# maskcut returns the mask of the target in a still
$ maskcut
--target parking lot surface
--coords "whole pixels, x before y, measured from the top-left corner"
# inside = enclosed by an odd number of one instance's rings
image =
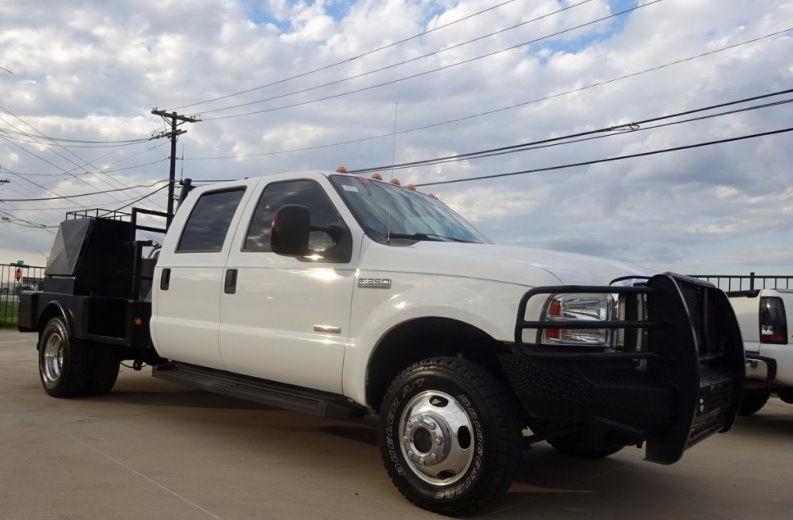
[[[222,397],[154,379],[146,368],[138,373],[124,367],[113,393],[100,397],[65,400],[50,398],[41,390],[36,367],[35,337],[4,329],[0,333],[0,518],[5,520],[28,519],[136,519],[365,518],[441,518],[408,504],[391,484],[381,464],[372,421],[348,422],[322,419]],[[641,451],[631,447],[605,460],[585,461],[562,457],[544,443],[525,452],[519,476],[507,495],[480,516],[487,518],[722,519],[793,519],[793,408],[774,399],[760,414],[740,420],[732,433],[717,436],[691,449],[680,463],[667,467],[643,462]]]

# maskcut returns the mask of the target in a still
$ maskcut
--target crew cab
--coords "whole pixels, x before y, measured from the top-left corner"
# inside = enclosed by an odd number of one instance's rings
[[[19,329],[38,332],[39,370],[44,390],[59,398],[111,391],[121,359],[150,364],[154,376],[261,403],[337,418],[378,414],[380,451],[388,473],[398,490],[417,505],[442,514],[469,514],[487,505],[510,487],[525,446],[545,440],[567,456],[604,457],[627,446],[646,447],[646,460],[666,465],[678,461],[686,449],[714,433],[729,431],[739,406],[744,380],[744,353],[738,324],[725,294],[710,284],[671,273],[655,274],[628,264],[574,254],[495,245],[443,202],[417,191],[357,175],[304,171],[197,187],[185,198],[167,230],[152,226],[147,219],[172,216],[150,211],[71,213],[59,228],[41,291],[22,295]],[[139,230],[165,232],[161,247],[136,238]]]
[[[793,308],[793,290],[785,289],[762,289],[756,290],[729,292],[729,299],[735,312],[744,342],[746,361],[746,381],[745,392],[740,410],[741,415],[748,416],[760,411],[774,392],[785,402],[793,405],[793,329],[789,325],[789,313]]]

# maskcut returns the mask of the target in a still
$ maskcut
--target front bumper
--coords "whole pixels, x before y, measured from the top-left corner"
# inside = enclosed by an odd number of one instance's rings
[[[647,441],[646,459],[667,464],[676,462],[687,448],[714,433],[729,430],[737,413],[744,385],[744,352],[738,324],[725,294],[711,284],[673,274],[653,276],[640,287],[597,287],[565,286],[536,288],[526,293],[520,303],[514,342],[500,360],[509,382],[529,413],[538,418],[562,421],[597,422],[631,437]],[[638,298],[646,298],[646,316],[626,316],[625,320],[588,322],[538,322],[525,320],[526,304],[532,297],[581,292],[619,293],[633,302]],[[578,345],[537,345],[524,342],[523,330],[570,327],[623,329],[625,336],[624,347],[619,351],[582,347]]]

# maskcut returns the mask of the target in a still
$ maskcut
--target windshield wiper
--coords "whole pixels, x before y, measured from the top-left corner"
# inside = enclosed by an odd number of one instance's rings
[[[439,241],[450,241],[466,243],[470,243],[470,241],[468,240],[431,233],[415,233],[411,234],[405,233],[390,233],[388,238],[391,239],[395,238],[402,239],[420,240]]]

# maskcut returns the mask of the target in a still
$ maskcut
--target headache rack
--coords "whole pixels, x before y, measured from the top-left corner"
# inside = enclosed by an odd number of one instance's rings
[[[648,441],[647,458],[656,462],[671,463],[679,459],[684,450],[711,434],[731,428],[740,401],[744,372],[743,347],[737,323],[725,293],[708,282],[668,273],[655,276],[636,286],[559,286],[537,287],[524,294],[519,303],[512,354],[502,356],[502,364],[527,408],[541,417],[565,420],[596,421]],[[625,300],[625,314],[621,319],[599,320],[526,320],[526,312],[531,298],[572,293],[578,294],[597,293],[615,294]],[[621,345],[612,347],[540,342],[541,331],[551,329],[602,329],[623,331]],[[531,330],[537,331],[531,341],[524,336]]]
[[[154,240],[138,240],[138,232],[165,234],[168,227],[141,223],[141,217],[145,215],[168,220],[169,215],[164,212],[140,208],[125,211],[96,208],[70,211],[60,225],[50,253],[40,290],[23,294],[20,298],[19,329],[33,331],[41,326],[41,317],[46,310],[56,306],[71,317],[73,333],[76,338],[111,345],[148,348],[151,344],[148,325],[151,313],[151,288],[156,257],[146,251],[154,252],[157,245]]]

